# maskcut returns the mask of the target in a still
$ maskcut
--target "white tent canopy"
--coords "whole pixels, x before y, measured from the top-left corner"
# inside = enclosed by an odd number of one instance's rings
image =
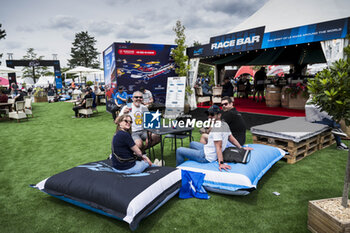
[[[51,84],[54,84],[55,80],[55,77],[53,76],[41,76],[37,82],[35,83],[35,87],[39,87],[37,86],[44,87],[48,87],[50,83]]]
[[[328,21],[349,17],[350,15],[350,0],[296,0],[292,1],[286,0],[270,0],[260,9],[228,33],[236,32],[259,27],[265,26],[265,33],[285,29],[291,28]]]
[[[6,73],[4,74],[9,73],[19,72],[21,71],[8,67],[4,66],[0,66],[0,73]]]
[[[17,83],[21,84],[26,83],[27,86],[33,86],[34,84],[34,83],[33,79],[29,77],[24,77],[26,78],[17,78]]]

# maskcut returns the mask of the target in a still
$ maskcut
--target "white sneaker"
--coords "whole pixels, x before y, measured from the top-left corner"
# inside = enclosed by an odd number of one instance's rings
[[[156,158],[153,163],[154,165],[158,166],[160,165],[158,165],[160,161]]]
[[[159,166],[165,166],[165,161],[164,160],[160,160],[159,162]]]
[[[347,137],[347,133],[346,135],[340,128],[336,128],[331,131],[331,132],[336,135],[344,137]]]
[[[343,143],[341,143],[340,146],[341,146],[346,150],[348,151],[350,149]]]
[[[336,147],[338,148],[336,149],[341,150],[348,151],[349,150],[346,146],[346,148],[340,145]]]

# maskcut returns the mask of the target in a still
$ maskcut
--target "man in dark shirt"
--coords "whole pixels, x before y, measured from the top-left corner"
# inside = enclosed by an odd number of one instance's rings
[[[78,105],[74,107],[73,108],[74,113],[75,111],[75,116],[71,117],[73,118],[77,118],[78,117],[79,109],[82,109],[86,107],[86,99],[88,98],[92,98],[92,96],[89,89],[87,88],[85,91],[85,95],[82,102]]]
[[[227,76],[224,80],[224,83],[222,85],[223,89],[222,93],[222,97],[226,96],[233,97],[233,86],[228,77]]]
[[[265,99],[264,95],[265,85],[265,81],[267,78],[265,70],[265,67],[262,67],[255,73],[254,78],[254,89],[253,100],[255,100],[255,96],[257,93],[257,102],[266,100]],[[262,99],[260,101],[260,95]]]
[[[237,140],[241,145],[244,145],[246,140],[246,124],[242,116],[234,107],[234,103],[231,98],[227,96],[222,98],[221,103],[223,111],[222,118],[229,126],[232,134]]]
[[[21,89],[18,89],[17,92],[18,93],[15,97],[15,99],[14,97],[15,102],[20,101],[24,101],[24,94]]]

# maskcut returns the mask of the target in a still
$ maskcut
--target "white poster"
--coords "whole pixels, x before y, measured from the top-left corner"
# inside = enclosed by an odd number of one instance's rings
[[[194,85],[195,87],[196,79],[197,79],[199,63],[200,59],[198,58],[192,58],[194,59],[190,59],[189,63],[190,63],[189,77],[187,86],[188,85],[191,87],[192,93],[188,98],[188,103],[190,106],[191,110],[193,110],[198,107],[197,106],[195,92]]]
[[[167,89],[166,102],[165,107],[166,105],[165,116],[167,118],[174,119],[178,116],[184,112],[185,96],[186,77],[168,77],[167,84]]]
[[[339,60],[340,59],[344,58],[344,52],[343,54],[344,44],[344,39],[333,39],[335,40],[321,41],[321,43],[322,49],[324,53],[327,63],[328,67],[329,66],[334,62]]]

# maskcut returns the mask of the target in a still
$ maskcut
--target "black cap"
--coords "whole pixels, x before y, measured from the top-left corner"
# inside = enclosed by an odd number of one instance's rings
[[[125,88],[123,86],[119,86],[118,89],[119,90],[123,90]]]
[[[142,85],[139,90],[140,90],[142,93],[145,89]]]
[[[209,114],[217,114],[222,113],[222,111],[218,105],[214,105],[210,107],[206,112]]]

